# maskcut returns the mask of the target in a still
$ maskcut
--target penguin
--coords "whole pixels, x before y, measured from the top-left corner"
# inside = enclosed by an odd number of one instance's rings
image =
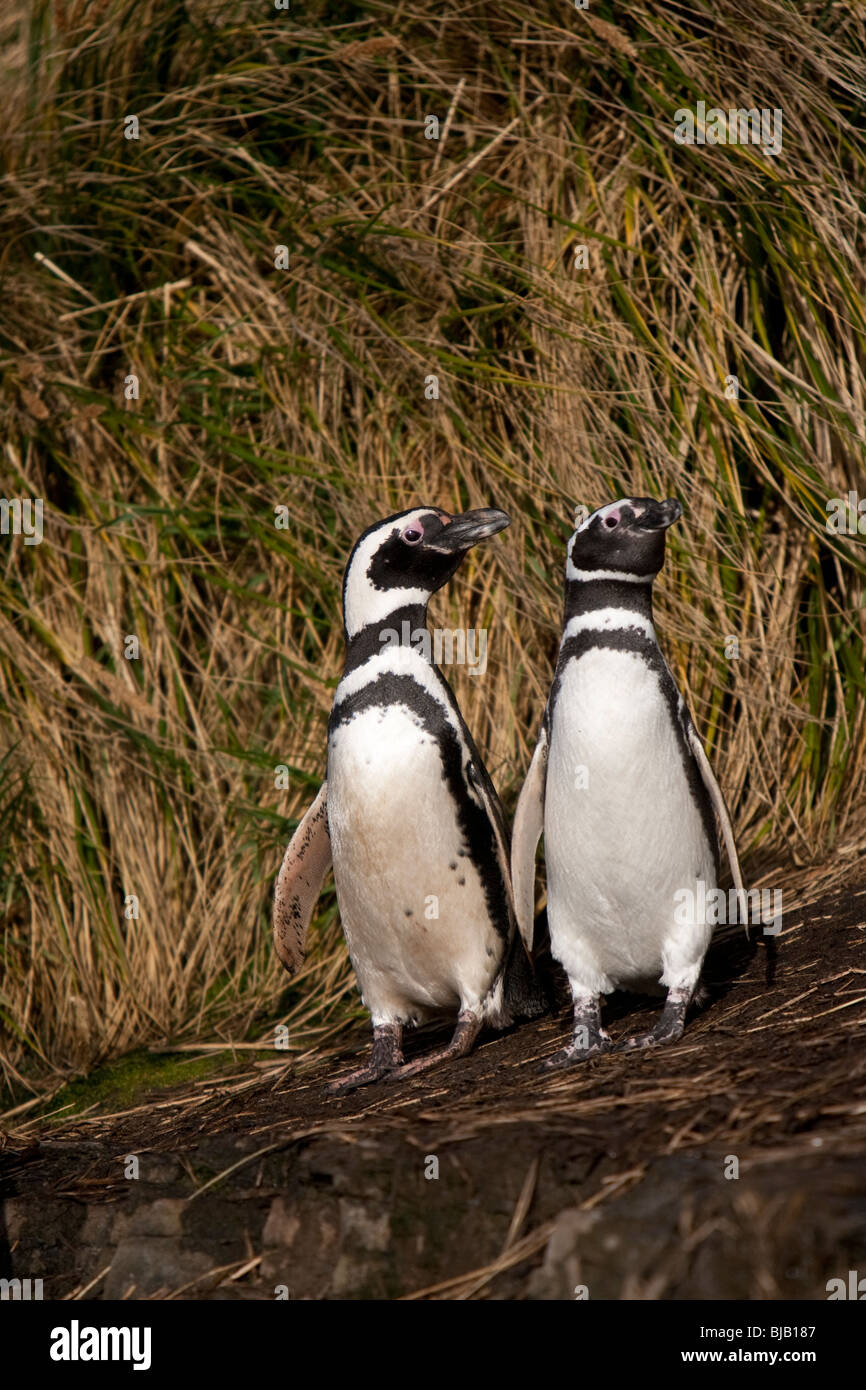
[[[652,609],[652,583],[664,564],[666,531],[683,515],[679,501],[632,497],[603,505],[576,527],[567,549],[564,628],[558,659],[536,749],[517,805],[512,842],[512,879],[519,929],[529,951],[532,947],[536,847],[543,829],[547,878],[547,909],[552,953],[565,969],[573,997],[574,1025],[572,1041],[544,1064],[557,1069],[610,1050],[615,1045],[601,1023],[600,998],[616,989],[667,994],[660,1020],[647,1036],[628,1038],[619,1048],[643,1048],[681,1038],[712,931],[702,907],[719,874],[718,815],[735,886],[743,890],[730,816],[691,716],[657,642]]]
[[[363,1001],[372,1018],[373,1044],[370,1061],[328,1087],[341,1095],[387,1076],[412,1077],[437,1063],[469,1053],[484,1022],[503,1028],[513,1021],[513,1009],[544,1011],[516,926],[506,830],[499,799],[445,677],[432,661],[427,602],[454,574],[470,549],[511,524],[505,512],[488,508],[455,515],[428,505],[391,515],[368,528],[353,547],[343,578],[343,603],[346,662],[329,719],[326,778],[288,846],[274,889],[274,938],[277,955],[291,974],[303,961],[306,931],[325,876],[332,864],[343,930]],[[456,1015],[456,1030],[447,1046],[406,1065],[402,1053],[403,1028],[440,1015]]]

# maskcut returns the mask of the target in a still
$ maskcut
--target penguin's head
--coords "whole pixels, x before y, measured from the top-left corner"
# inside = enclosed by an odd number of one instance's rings
[[[421,506],[391,516],[370,526],[357,541],[346,568],[343,585],[343,602],[346,633],[350,639],[365,626],[382,620],[398,608],[413,604],[423,604],[453,576],[468,551],[479,542],[498,533],[511,523],[507,514],[498,509],[480,509],[454,515],[432,506]]]
[[[624,498],[597,509],[577,527],[569,542],[566,572],[568,579],[582,580],[623,576],[638,580],[651,581],[664,564],[666,530],[681,517],[683,508],[675,498],[660,502],[649,498]]]

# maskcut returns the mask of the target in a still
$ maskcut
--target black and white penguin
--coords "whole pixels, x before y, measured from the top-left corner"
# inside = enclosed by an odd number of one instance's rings
[[[326,780],[287,848],[275,888],[274,925],[276,951],[291,974],[303,960],[306,930],[327,869],[332,864],[341,919],[362,997],[373,1018],[373,1046],[370,1062],[332,1085],[332,1092],[343,1093],[387,1075],[412,1076],[442,1060],[469,1053],[483,1022],[502,1027],[511,1022],[511,1011],[540,1012],[527,958],[516,929],[509,869],[508,844],[499,800],[446,679],[432,661],[426,619],[428,601],[454,574],[470,548],[511,524],[505,512],[486,508],[455,516],[426,505],[399,513],[371,526],[355,544],[344,575],[343,604],[347,660],[330,715]],[[458,1018],[450,1045],[405,1066],[402,1057],[402,1028],[449,1012]]]
[[[574,1003],[573,1041],[545,1065],[561,1068],[614,1046],[601,1024],[600,997],[616,989],[668,991],[660,1021],[648,1036],[628,1039],[625,1048],[679,1039],[712,933],[704,907],[719,873],[719,847],[714,812],[719,816],[735,886],[742,887],[730,818],[696,728],[656,640],[652,611],[652,584],[664,561],[666,530],[683,515],[679,501],[629,497],[599,508],[578,526],[567,547],[564,632],[540,736],[517,807],[512,844],[512,876],[519,927],[529,950],[532,945],[536,846],[543,829],[547,878],[547,907],[552,952],[568,974]]]

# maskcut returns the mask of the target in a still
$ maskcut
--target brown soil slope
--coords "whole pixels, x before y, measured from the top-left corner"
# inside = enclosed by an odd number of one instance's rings
[[[713,943],[706,973],[715,995],[678,1045],[639,1055],[611,1055],[565,1073],[540,1074],[539,1061],[558,1047],[569,1024],[566,1009],[503,1036],[485,1038],[472,1056],[406,1083],[386,1083],[339,1101],[325,1097],[323,1085],[369,1045],[361,1030],[339,1056],[248,1067],[121,1115],[30,1128],[5,1136],[0,1276],[43,1277],[46,1297],[321,1298],[575,1298],[826,1298],[826,1281],[866,1265],[866,887],[849,888],[839,864],[820,881],[801,874],[797,902],[776,940],[729,927]],[[657,1006],[616,996],[606,1015],[615,1035],[648,1026]],[[139,1158],[138,1179],[124,1176],[130,1154]]]

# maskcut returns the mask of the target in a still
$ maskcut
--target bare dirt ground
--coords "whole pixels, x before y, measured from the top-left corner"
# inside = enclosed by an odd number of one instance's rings
[[[528,1298],[825,1299],[827,1281],[866,1267],[866,886],[849,887],[852,861],[822,871],[785,871],[785,925],[778,939],[727,927],[713,943],[705,972],[714,996],[676,1045],[636,1055],[609,1055],[566,1072],[541,1074],[538,1064],[562,1043],[570,1020],[559,983],[556,1013],[501,1036],[485,1036],[473,1055],[408,1082],[381,1084],[337,1101],[324,1095],[325,1082],[351,1066],[370,1041],[362,1028],[334,1055],[243,1066],[115,1116],[92,1116],[55,1126],[30,1123],[1,1137],[0,1277],[43,1277],[46,1298]],[[618,995],[607,1005],[607,1024],[616,1036],[650,1027],[659,1005]],[[414,1044],[427,1048],[438,1035],[426,1032]]]

